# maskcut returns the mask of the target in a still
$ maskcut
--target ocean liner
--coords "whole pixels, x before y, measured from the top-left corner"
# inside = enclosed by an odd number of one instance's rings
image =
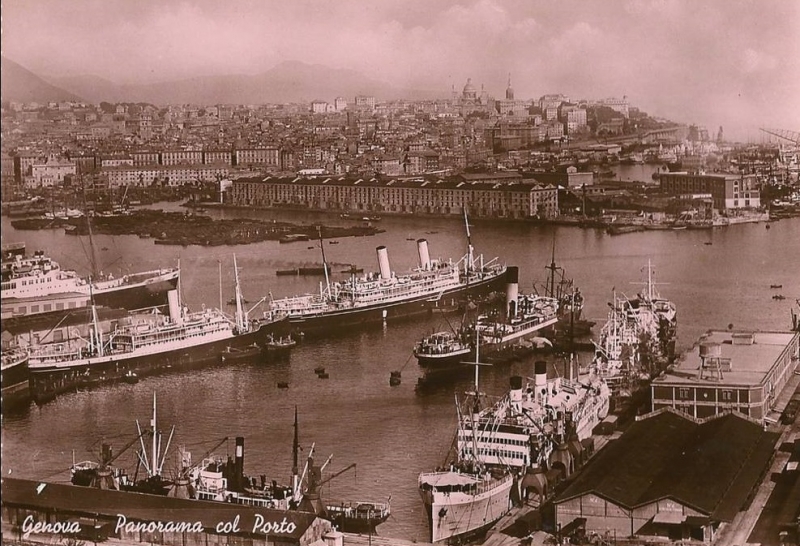
[[[607,380],[614,390],[615,395],[629,396],[640,381],[646,381],[657,375],[670,360],[674,358],[677,323],[677,315],[674,303],[660,296],[655,287],[653,279],[653,268],[648,261],[646,273],[645,289],[634,298],[628,298],[614,294],[607,321],[601,329],[599,340],[596,345],[593,367]]]
[[[423,238],[417,241],[419,266],[406,274],[398,275],[392,272],[386,247],[380,246],[376,248],[379,271],[360,275],[353,274],[343,282],[331,282],[327,275],[319,293],[295,296],[270,301],[270,310],[288,314],[290,323],[297,329],[311,335],[367,323],[378,323],[400,317],[429,312],[463,298],[484,296],[501,289],[505,281],[506,267],[494,259],[484,262],[483,256],[474,256],[467,223],[467,254],[456,262],[430,258],[427,241]]]
[[[95,305],[132,310],[166,304],[166,293],[177,286],[180,268],[166,268],[130,274],[115,278],[111,275],[104,277],[82,278],[74,271],[62,269],[56,261],[39,251],[30,256],[24,254],[24,244],[19,244],[3,247],[2,270],[2,319],[47,313],[63,313],[73,309],[90,306],[90,295]]]
[[[419,488],[429,521],[432,542],[456,543],[481,535],[507,512],[513,503],[518,502],[532,491],[539,495],[533,499],[540,501],[547,497],[553,480],[567,477],[576,464],[572,452],[581,453],[580,442],[590,437],[593,428],[607,415],[609,407],[609,390],[604,381],[594,374],[576,380],[561,377],[547,380],[547,364],[542,361],[536,362],[534,382],[523,389],[522,377],[510,377],[510,391],[495,403],[488,403],[478,391],[478,364],[476,360],[476,388],[458,408],[458,427],[455,459],[448,467],[419,475]],[[548,471],[555,471],[556,478],[548,478]]]
[[[233,318],[216,309],[205,309],[195,312],[188,312],[180,302],[179,289],[168,292],[169,315],[164,315],[156,310],[131,315],[116,322],[111,332],[105,335],[98,326],[95,306],[92,306],[93,321],[88,340],[81,339],[30,347],[28,360],[31,393],[35,401],[44,401],[64,391],[122,379],[131,372],[139,376],[155,373],[166,368],[175,369],[220,362],[222,354],[231,348],[242,349],[256,344],[263,347],[272,337],[288,334],[288,318],[278,313],[266,313],[263,318],[251,320],[242,305],[237,270],[236,285],[237,311]]]
[[[520,343],[554,325],[559,319],[559,301],[553,298],[528,294],[519,295],[518,284],[518,267],[507,267],[506,309],[500,316],[485,314],[479,315],[474,322],[464,325],[455,332],[441,331],[425,337],[417,343],[413,351],[418,363],[425,371],[424,381],[430,382],[453,375],[461,370],[468,369],[471,362],[475,360],[478,342],[482,355],[486,358],[490,358],[498,352]]]

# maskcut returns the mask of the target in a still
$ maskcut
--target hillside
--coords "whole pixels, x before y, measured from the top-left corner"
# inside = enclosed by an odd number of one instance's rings
[[[79,102],[83,100],[77,95],[49,83],[37,75],[13,61],[4,57],[0,57],[0,76],[2,80],[0,87],[0,96],[3,101],[46,103],[52,101],[72,101]]]

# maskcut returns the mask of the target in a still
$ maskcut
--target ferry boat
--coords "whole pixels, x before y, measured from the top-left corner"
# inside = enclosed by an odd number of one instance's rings
[[[93,318],[88,340],[80,339],[29,347],[30,392],[36,401],[44,401],[68,390],[121,380],[129,370],[141,377],[168,368],[175,369],[220,362],[224,353],[232,348],[245,349],[256,344],[263,347],[272,336],[288,334],[288,318],[278,313],[266,313],[263,318],[251,320],[242,305],[237,270],[236,277],[236,296],[239,303],[234,318],[214,308],[189,313],[181,304],[178,290],[169,291],[169,315],[165,316],[156,310],[146,313],[133,314],[117,321],[110,333],[104,334],[98,326],[96,308],[92,306]]]
[[[419,475],[419,487],[431,530],[431,542],[458,543],[479,536],[498,521],[512,506],[532,491],[539,496],[528,502],[542,501],[547,497],[555,481],[568,477],[576,465],[572,453],[581,451],[581,442],[589,437],[593,428],[608,414],[610,392],[604,381],[595,375],[576,380],[561,378],[547,379],[547,364],[542,361],[536,363],[534,383],[523,389],[521,376],[510,377],[510,392],[492,404],[478,390],[478,363],[476,359],[475,391],[468,394],[465,404],[458,406],[458,426],[455,461],[446,468]]]
[[[636,389],[639,382],[648,380],[658,374],[670,360],[674,359],[677,325],[677,314],[675,304],[661,296],[655,288],[652,264],[648,261],[646,268],[645,290],[632,299],[614,294],[607,321],[601,329],[599,340],[595,345],[595,356],[593,365],[612,387],[616,395],[628,396]]]
[[[469,362],[476,358],[477,344],[480,344],[482,354],[487,358],[513,345],[518,344],[547,328],[556,324],[559,319],[559,303],[558,299],[528,294],[518,295],[518,268],[514,266],[507,268],[506,309],[501,318],[487,314],[479,315],[473,324],[463,326],[456,332],[437,332],[422,339],[415,347],[413,352],[420,366],[425,369],[424,382],[453,375],[460,370],[469,368]]]
[[[272,312],[286,313],[292,325],[307,334],[320,334],[367,323],[378,323],[400,317],[431,312],[440,306],[467,297],[486,295],[502,288],[505,280],[506,268],[495,259],[485,262],[482,256],[474,256],[467,223],[467,254],[456,262],[430,259],[427,241],[423,238],[417,241],[419,260],[419,266],[405,275],[397,275],[392,271],[386,246],[376,248],[379,271],[361,276],[353,274],[345,281],[331,282],[329,276],[325,274],[325,284],[321,283],[319,293],[294,296],[270,301],[269,307]]]
[[[133,310],[165,304],[167,292],[177,286],[180,268],[166,268],[129,274],[116,278],[110,275],[100,279],[82,278],[75,271],[65,270],[54,260],[39,250],[31,256],[4,252],[2,262],[2,319],[45,313],[62,313],[72,309],[89,306],[90,294],[98,306]]]

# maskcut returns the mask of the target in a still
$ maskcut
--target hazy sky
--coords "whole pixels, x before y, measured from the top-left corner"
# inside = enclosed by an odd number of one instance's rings
[[[196,75],[261,72],[286,59],[356,70],[398,86],[448,91],[453,84],[460,90],[468,77],[497,97],[503,96],[509,72],[518,98],[531,98],[558,91],[576,99],[627,95],[632,103],[655,115],[704,124],[713,132],[722,124],[730,135],[744,127],[767,126],[800,131],[800,0],[316,0],[2,0],[2,54],[41,75],[94,74],[116,82],[168,80]]]

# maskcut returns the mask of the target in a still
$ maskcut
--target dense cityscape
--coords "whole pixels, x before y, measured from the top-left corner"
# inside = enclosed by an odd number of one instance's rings
[[[393,26],[367,31],[370,17],[386,17],[404,28],[403,46],[414,52],[439,40],[410,22],[430,7],[374,7],[353,55],[342,35],[321,47],[309,40],[309,59],[331,49],[373,68],[369,78],[349,69],[285,60],[260,75],[215,73],[209,44],[208,71],[191,72],[191,54],[160,82],[137,70],[137,49],[154,74],[176,52],[140,41],[122,85],[47,61],[53,45],[29,53],[5,36],[2,69],[0,199],[2,206],[2,536],[10,544],[341,546],[739,545],[800,545],[800,129],[775,126],[772,112],[756,118],[749,141],[711,118],[738,103],[742,116],[757,109],[754,95],[714,108],[685,105],[685,118],[631,79],[591,85],[600,70],[625,72],[608,51],[589,51],[602,34],[579,21],[564,36],[540,42],[558,74],[574,45],[601,68],[585,67],[563,79],[520,69],[514,40],[544,32],[546,18],[515,21],[506,2],[485,0],[437,7],[442,44],[461,44],[461,29],[473,15],[486,35],[487,62],[475,48],[463,66],[440,78],[378,80],[406,69],[396,43],[386,59],[376,54],[395,36]],[[339,10],[291,6],[247,9],[253,20],[272,15],[308,39],[308,28],[332,30],[354,12],[344,2]],[[189,2],[153,17],[191,42],[204,28],[262,30],[235,19],[240,2],[207,28]],[[784,62],[749,46],[737,68],[751,76]],[[669,18],[676,5],[625,5],[625,17]],[[686,54],[659,45],[651,61],[669,75],[670,62],[691,63]],[[119,37],[96,37],[114,52],[96,55],[98,75],[117,63]],[[596,28],[614,29],[603,9],[585,7]],[[18,9],[18,21],[50,20],[45,10]],[[241,30],[242,50],[223,61],[233,73],[249,37]],[[126,4],[131,21],[151,8]],[[668,25],[697,23],[684,13]],[[303,51],[286,33],[286,49]]]

